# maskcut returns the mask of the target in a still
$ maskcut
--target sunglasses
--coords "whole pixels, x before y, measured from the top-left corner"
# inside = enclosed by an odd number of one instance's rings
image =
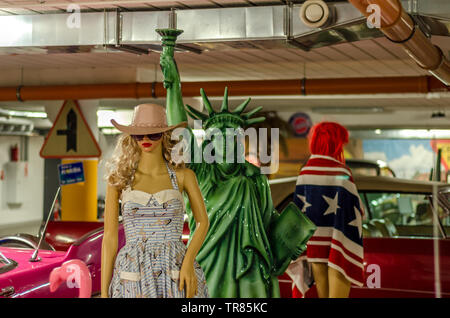
[[[163,133],[154,133],[156,134],[139,135],[132,135],[133,138],[137,141],[142,141],[145,137],[146,135],[150,140],[155,141],[159,140],[162,137]]]

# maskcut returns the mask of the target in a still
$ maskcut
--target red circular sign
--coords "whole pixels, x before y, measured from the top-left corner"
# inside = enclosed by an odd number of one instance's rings
[[[304,137],[308,134],[312,124],[310,117],[307,114],[303,113],[297,113],[292,116],[291,117],[289,121],[291,125],[293,128],[295,135],[298,136]]]

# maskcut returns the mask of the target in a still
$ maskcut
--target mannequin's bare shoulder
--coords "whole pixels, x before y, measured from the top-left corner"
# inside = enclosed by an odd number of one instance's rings
[[[178,168],[177,170],[177,174],[180,173],[182,174],[184,178],[196,178],[196,175],[194,171],[188,168],[184,167],[185,168]]]
[[[197,180],[196,175],[194,171],[188,168],[184,167],[185,168],[177,168],[176,171],[178,181],[181,187],[182,186],[184,189],[185,185],[186,185],[194,181],[196,182]]]

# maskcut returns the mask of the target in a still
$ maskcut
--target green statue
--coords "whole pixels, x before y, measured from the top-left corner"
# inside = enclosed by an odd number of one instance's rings
[[[231,164],[227,159],[224,144],[218,146],[213,136],[198,148],[192,133],[190,142],[193,157],[202,152],[212,144],[215,144],[215,157],[224,159],[209,163],[204,160],[197,161],[193,159],[189,166],[196,174],[201,191],[205,201],[210,223],[210,228],[204,243],[196,258],[205,273],[210,297],[240,297],[250,298],[265,297],[280,297],[277,275],[283,273],[291,259],[295,259],[304,249],[307,240],[310,236],[312,229],[306,234],[294,226],[286,230],[285,223],[300,224],[295,220],[303,214],[295,207],[290,206],[290,212],[281,215],[274,209],[267,177],[261,173],[259,168],[245,161],[235,157]],[[264,117],[251,118],[260,108],[244,113],[250,98],[230,112],[228,105],[228,93],[226,88],[222,106],[216,113],[202,88],[201,94],[207,115],[187,105],[185,110],[182,99],[180,78],[173,54],[176,37],[182,32],[177,29],[156,30],[162,36],[163,46],[160,62],[164,78],[164,85],[167,90],[166,110],[169,126],[187,120],[187,113],[194,119],[201,120],[205,130],[214,128],[225,136],[227,128],[238,129],[254,123],[264,121]],[[186,206],[191,232],[196,228],[188,202]],[[292,220],[278,224],[281,219],[291,216]],[[238,157],[239,151],[235,142],[234,152]]]

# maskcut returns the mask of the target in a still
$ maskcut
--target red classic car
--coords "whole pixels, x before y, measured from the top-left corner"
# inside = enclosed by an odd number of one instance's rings
[[[366,211],[363,227],[364,262],[366,274],[366,284],[362,287],[352,286],[350,297],[450,297],[450,239],[448,235],[450,228],[450,185],[441,183],[413,181],[389,177],[354,176],[354,178]],[[271,180],[272,197],[277,210],[281,211],[285,205],[293,199],[293,193],[297,177]],[[437,200],[439,216],[436,220],[436,227],[433,226],[433,185],[437,186]],[[284,298],[290,295],[286,288],[292,283],[289,277],[285,274],[280,282]],[[311,288],[305,296],[312,297],[316,296],[315,288]]]

